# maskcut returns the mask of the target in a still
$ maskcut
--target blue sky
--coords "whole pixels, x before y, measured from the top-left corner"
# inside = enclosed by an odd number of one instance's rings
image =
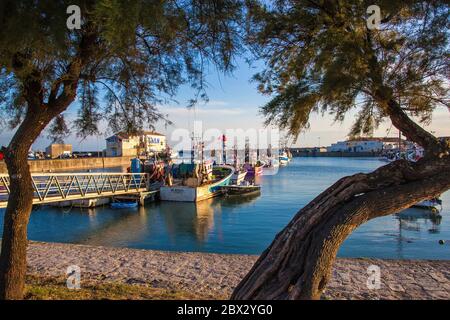
[[[206,104],[200,104],[193,110],[188,111],[185,106],[187,101],[195,93],[188,87],[181,87],[175,98],[180,104],[172,103],[160,106],[160,110],[174,122],[173,126],[166,127],[161,123],[156,125],[156,130],[169,136],[169,144],[171,144],[170,138],[173,131],[178,128],[186,128],[191,130],[193,121],[202,121],[204,129],[216,128],[222,131],[229,129],[242,129],[246,130],[250,128],[258,129],[263,128],[263,118],[259,113],[259,108],[270,99],[257,92],[255,83],[250,82],[251,77],[261,66],[249,66],[243,59],[236,62],[237,67],[233,74],[226,76],[217,72],[212,67],[207,76],[208,87],[207,91],[210,101]],[[329,115],[313,115],[310,120],[311,128],[300,135],[295,146],[316,146],[320,143],[323,147],[337,141],[345,139],[354,118],[355,113],[349,113],[344,123],[334,123]],[[73,134],[64,142],[73,144],[74,150],[102,150],[105,146],[105,137],[109,135],[104,124],[102,126],[103,135],[96,137],[90,137],[82,141]],[[426,127],[440,136],[450,136],[449,115],[448,110],[443,108],[435,111],[431,125]],[[33,146],[33,150],[43,150],[50,142],[46,137],[45,131]],[[7,145],[12,136],[13,132],[4,128],[0,134],[0,145]],[[375,134],[377,136],[387,136],[390,126],[390,122],[385,122]],[[73,103],[66,113],[66,117],[70,118],[76,115],[77,103]],[[389,131],[389,136],[396,136],[397,132],[393,129]]]

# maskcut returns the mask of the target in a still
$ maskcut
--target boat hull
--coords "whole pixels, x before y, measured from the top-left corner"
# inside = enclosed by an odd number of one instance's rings
[[[235,185],[239,185],[242,181],[244,181],[246,174],[247,176],[247,171],[239,171],[234,173],[231,178],[231,184]]]
[[[135,202],[113,202],[110,204],[111,208],[116,209],[126,209],[135,208],[139,205]]]
[[[279,160],[279,165],[282,166],[286,166],[288,164],[289,160],[287,157],[280,157]]]
[[[415,204],[412,207],[423,209],[427,209],[440,212],[439,211],[439,206],[443,205],[440,199],[431,199],[429,200],[425,200]]]
[[[223,187],[223,190],[229,195],[244,195],[257,194],[261,192],[261,190],[260,186],[251,185],[249,186],[241,186],[229,185],[231,186],[227,186]]]
[[[263,172],[263,166],[252,166],[248,165],[250,166],[244,166],[244,169],[247,170],[247,177],[252,177],[261,176]]]
[[[209,184],[197,187],[181,186],[164,186],[160,188],[160,199],[163,201],[188,202],[197,202],[212,198],[217,196],[223,194],[221,187],[229,184],[233,173],[232,167],[229,174],[220,180],[216,182]]]

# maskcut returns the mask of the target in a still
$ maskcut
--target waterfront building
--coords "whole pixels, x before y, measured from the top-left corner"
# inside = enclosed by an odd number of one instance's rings
[[[332,144],[331,146],[327,147],[327,152],[380,152],[384,150],[389,150],[398,149],[399,142],[399,138],[389,137],[380,138],[376,137],[362,137],[344,141],[340,141]],[[402,147],[406,147],[408,143],[404,140],[401,141]]]
[[[295,153],[316,153],[327,152],[327,148],[325,147],[302,147],[300,148],[291,148],[291,152],[292,151]]]
[[[137,135],[131,135],[121,132],[114,134],[106,139],[106,156],[110,157],[119,156],[129,156],[148,155],[162,152],[166,150],[166,137],[162,134],[151,131],[145,131]]]
[[[53,143],[46,148],[46,155],[52,159],[63,157],[66,157],[64,156],[70,157],[72,153],[72,145],[70,144],[57,144]]]

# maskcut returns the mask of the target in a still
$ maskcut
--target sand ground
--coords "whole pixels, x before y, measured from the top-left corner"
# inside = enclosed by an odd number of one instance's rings
[[[149,286],[158,288],[179,289],[189,292],[201,292],[204,296],[214,298],[227,298],[235,287],[251,267],[258,257],[251,255],[218,254],[183,252],[169,252],[146,250],[54,243],[30,242],[28,250],[28,274],[49,277],[65,277],[68,266],[77,265],[81,270],[81,285],[85,282],[107,281]],[[327,286],[324,297],[330,299],[450,299],[450,260],[441,261],[421,260],[395,260],[338,258],[334,266],[332,279]],[[370,275],[368,269],[371,264],[380,268],[380,283],[378,290],[375,285],[370,286]]]

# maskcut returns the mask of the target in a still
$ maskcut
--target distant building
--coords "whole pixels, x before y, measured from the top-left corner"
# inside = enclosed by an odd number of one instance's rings
[[[327,148],[327,151],[332,152],[380,152],[386,150],[397,149],[399,144],[399,138],[383,138],[369,137],[367,138],[358,138],[345,141],[340,141],[331,145],[331,146]],[[404,140],[402,140],[402,147],[408,143]]]
[[[291,148],[291,150],[295,153],[312,153],[323,152],[327,152],[327,148],[325,147],[302,147],[300,148]]]
[[[46,149],[46,155],[53,159],[65,156],[70,156],[72,153],[72,145],[70,144],[50,144]]]
[[[131,135],[121,132],[117,133],[106,139],[106,157],[123,156],[132,156],[143,155],[162,152],[166,150],[166,137],[162,134],[150,131],[145,131],[138,135]]]

